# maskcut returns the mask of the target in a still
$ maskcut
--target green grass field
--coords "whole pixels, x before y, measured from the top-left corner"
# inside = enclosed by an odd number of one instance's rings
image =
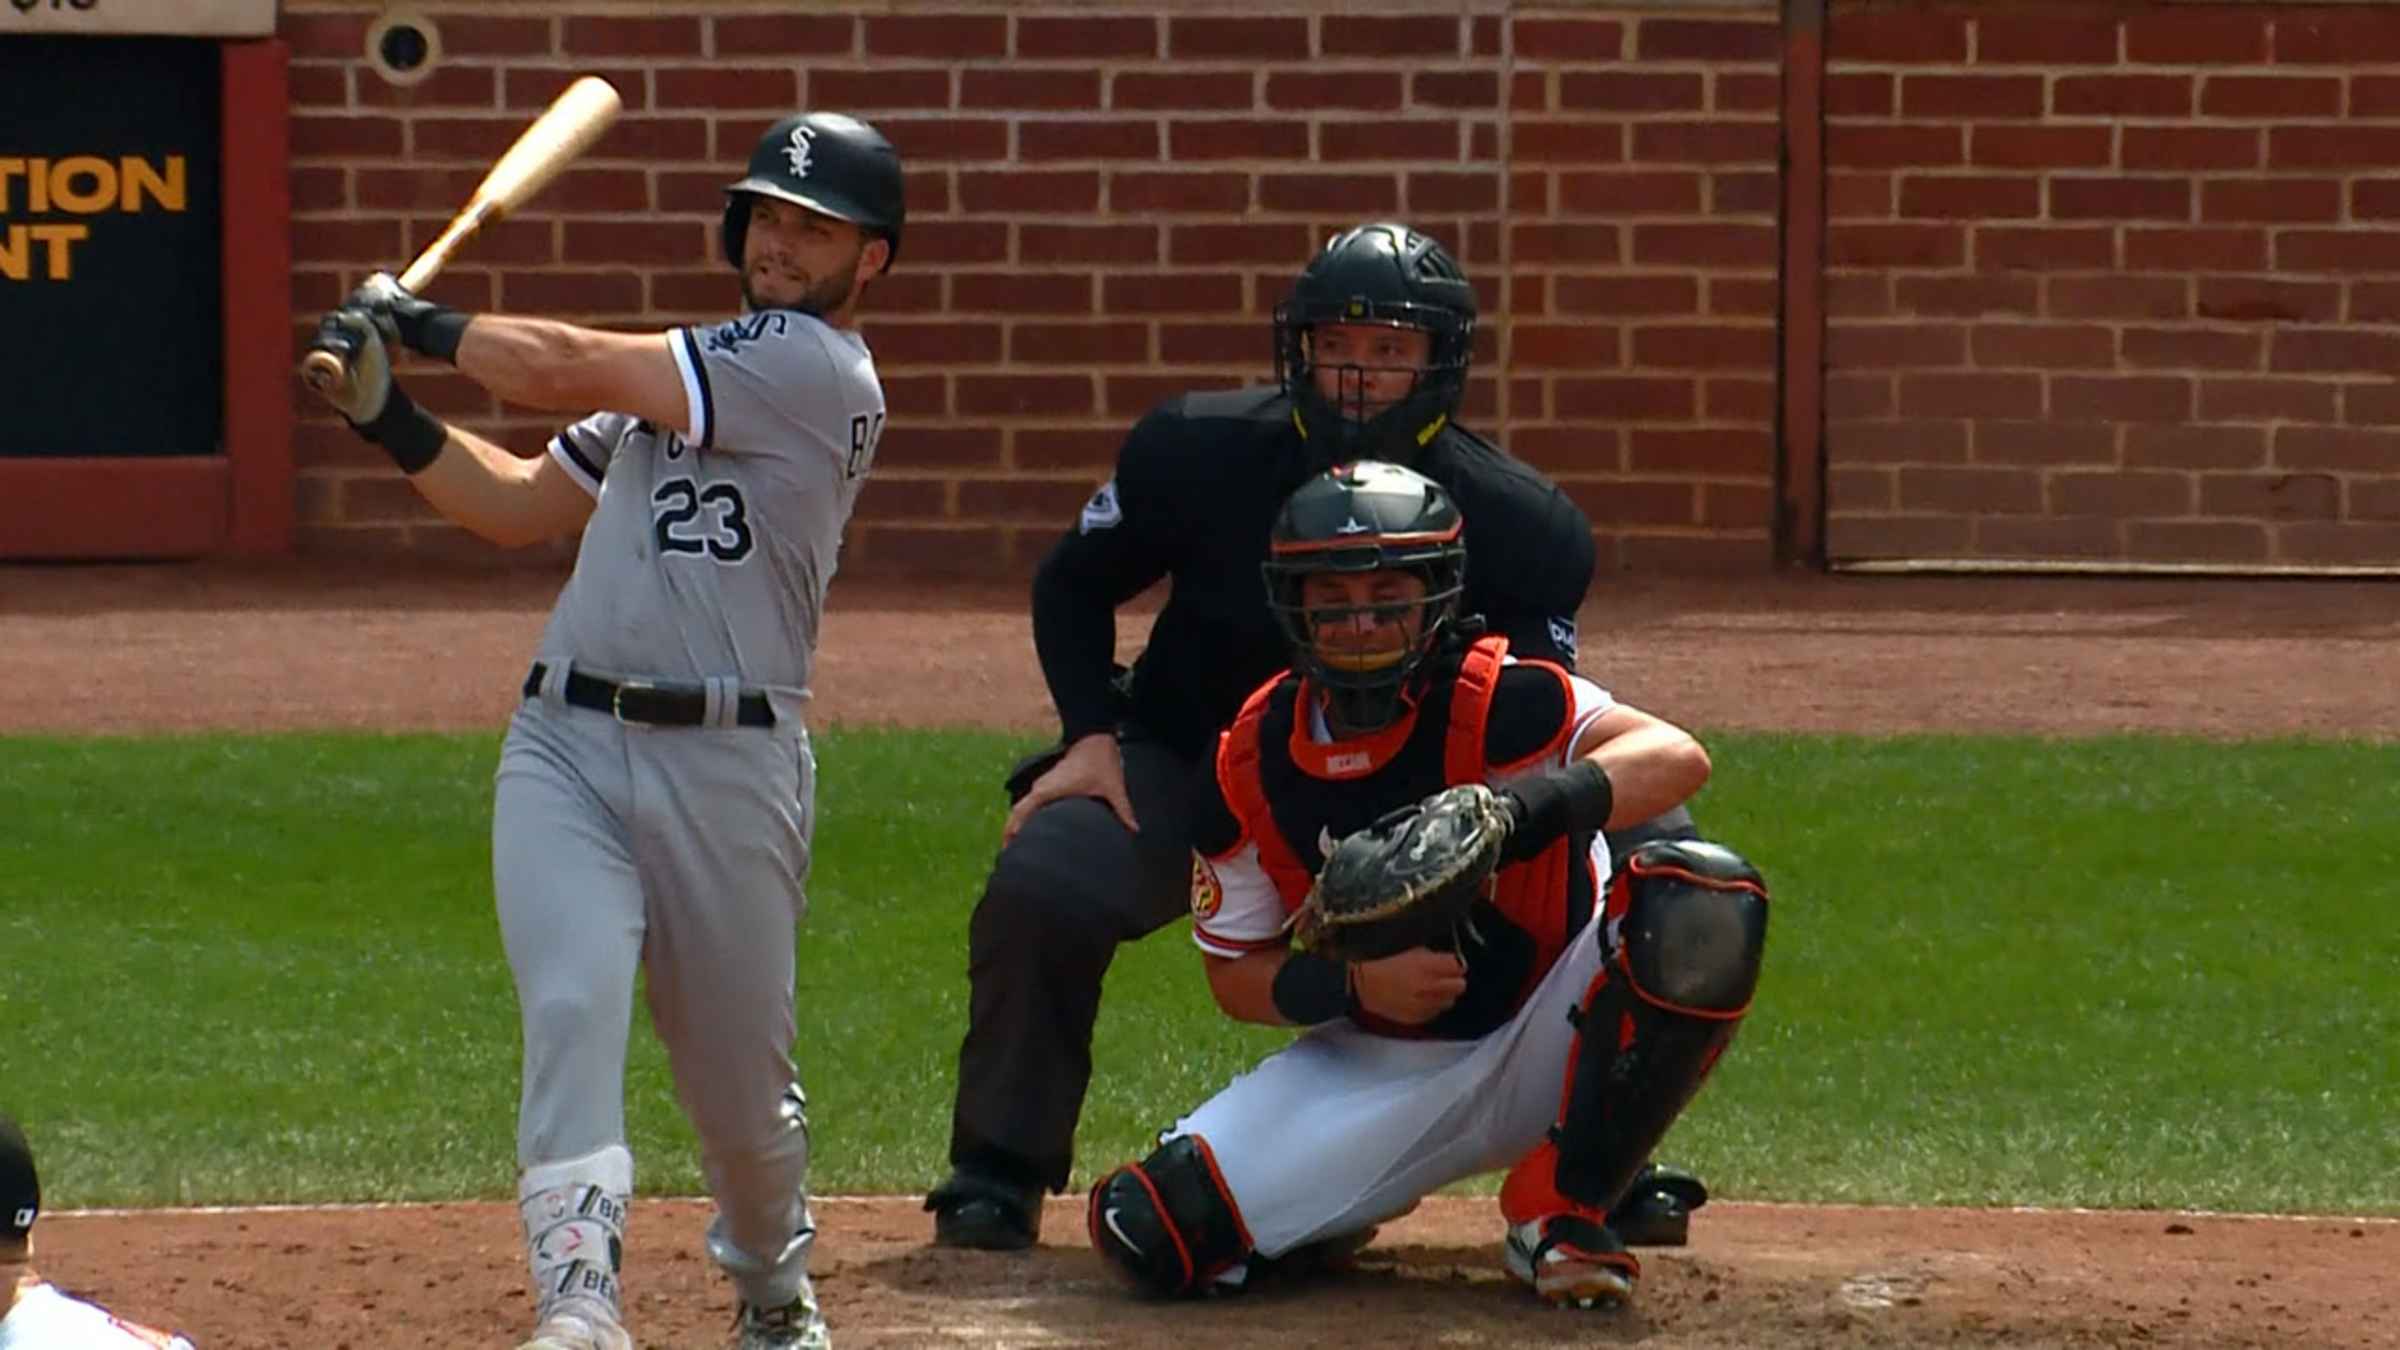
[[[1732,1197],[2400,1214],[2400,745],[1711,736],[1719,774],[1697,804],[1705,827],[1759,862],[1776,895],[1765,982],[1742,1037],[1665,1149]],[[34,1133],[56,1206],[495,1197],[511,1194],[518,1030],[488,891],[489,786],[497,742],[490,736],[291,736],[266,738],[0,739],[0,1101]],[[964,928],[1002,816],[997,778],[1019,744],[989,735],[838,730],[818,738],[824,781],[812,917],[801,933],[801,1058],[813,1108],[819,1190],[919,1192],[944,1171],[951,1073],[965,1014]],[[1181,925],[1121,955],[1104,1012],[1078,1179],[1143,1150],[1152,1132],[1285,1038],[1216,1015]],[[696,1193],[701,1183],[656,1042],[636,1024],[628,1099],[644,1192]]]

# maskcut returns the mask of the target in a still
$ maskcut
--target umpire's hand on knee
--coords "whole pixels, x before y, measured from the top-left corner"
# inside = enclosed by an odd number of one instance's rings
[[[1126,788],[1122,758],[1114,732],[1096,732],[1077,740],[1054,767],[1037,779],[1009,813],[1003,829],[1003,846],[1010,842],[1034,812],[1053,801],[1073,797],[1094,797],[1105,803],[1130,832],[1140,830]]]

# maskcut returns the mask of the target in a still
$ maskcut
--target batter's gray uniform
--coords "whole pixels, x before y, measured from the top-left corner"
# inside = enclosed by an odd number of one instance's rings
[[[707,1247],[749,1303],[773,1309],[798,1296],[814,1232],[804,1191],[809,1137],[794,1064],[794,937],[810,855],[814,766],[803,718],[822,606],[844,529],[882,429],[886,406],[870,352],[857,335],[795,311],[769,311],[669,335],[686,386],[691,426],[673,429],[602,411],[560,432],[549,453],[598,497],[571,576],[552,614],[504,745],[497,777],[493,853],[498,915],[521,1006],[524,1058],[519,1133],[520,1192],[536,1292],[546,1309],[562,1297],[602,1297],[612,1306],[633,1162],[624,1142],[624,1068],[637,966],[719,1211]],[[699,726],[629,722],[660,704],[648,683],[687,703]]]

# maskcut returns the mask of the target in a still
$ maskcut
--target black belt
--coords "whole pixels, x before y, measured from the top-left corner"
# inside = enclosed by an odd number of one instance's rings
[[[561,691],[564,701],[573,706],[609,713],[622,722],[650,725],[697,726],[706,722],[707,690],[697,685],[630,680],[612,681],[569,669]],[[776,720],[766,694],[748,691],[738,696],[735,722],[744,727],[772,727]],[[539,695],[547,668],[545,663],[535,662],[522,689],[526,698]]]

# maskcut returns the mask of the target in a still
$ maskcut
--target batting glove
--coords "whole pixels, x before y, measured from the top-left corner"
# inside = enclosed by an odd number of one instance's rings
[[[369,310],[346,306],[323,316],[313,346],[341,356],[349,376],[327,396],[361,437],[384,447],[404,473],[415,474],[432,462],[444,446],[448,433],[442,423],[418,407],[393,378],[388,350],[378,322]]]
[[[472,315],[419,297],[402,288],[389,272],[377,272],[366,279],[344,302],[344,307],[362,309],[371,315],[387,342],[396,342],[426,356],[456,364],[458,346]]]

